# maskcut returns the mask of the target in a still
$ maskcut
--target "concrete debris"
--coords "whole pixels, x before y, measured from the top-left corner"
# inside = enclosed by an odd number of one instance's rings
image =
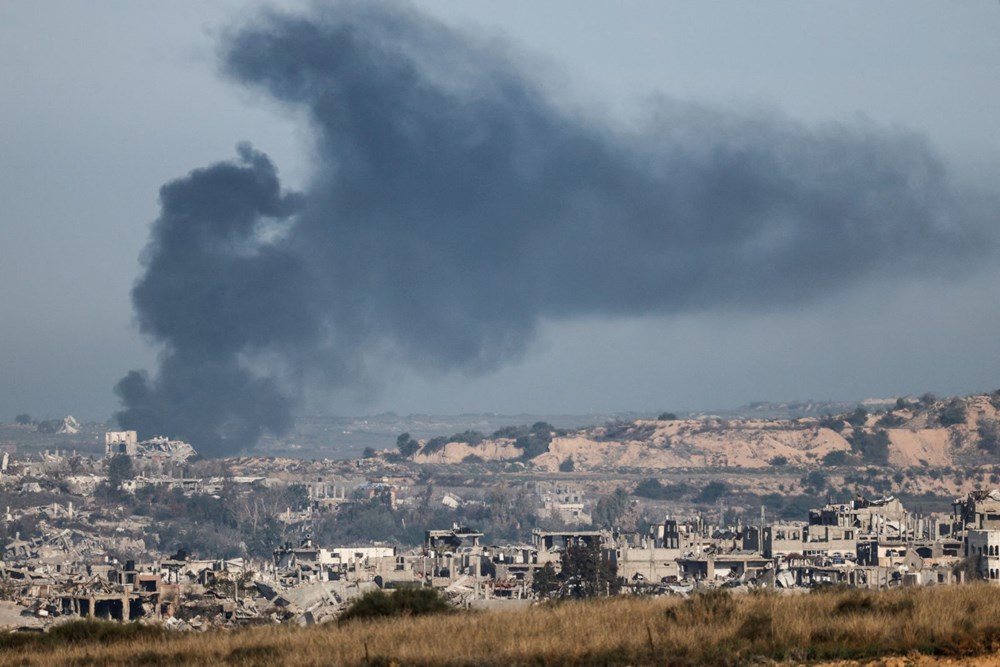
[[[61,424],[56,431],[57,434],[75,434],[79,433],[81,424],[71,415],[64,418]]]

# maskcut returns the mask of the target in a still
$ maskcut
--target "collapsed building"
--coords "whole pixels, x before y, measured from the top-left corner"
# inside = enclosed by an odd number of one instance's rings
[[[953,531],[964,537],[964,556],[976,559],[978,572],[984,578],[995,583],[1000,583],[1000,490],[971,492],[965,499],[956,499],[953,505],[954,515]]]
[[[144,459],[160,462],[185,462],[198,454],[192,445],[179,440],[172,440],[164,436],[156,436],[147,440],[139,441],[136,431],[105,432],[105,456],[109,458],[118,455],[126,455],[133,458]]]

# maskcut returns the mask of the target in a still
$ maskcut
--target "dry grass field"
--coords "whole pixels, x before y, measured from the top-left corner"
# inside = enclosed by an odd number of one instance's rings
[[[62,636],[31,638],[15,635],[0,637],[0,665],[632,665],[722,665],[784,663],[792,664],[886,659],[891,656],[944,656],[952,658],[986,656],[1000,648],[1000,589],[975,584],[962,587],[900,590],[879,593],[839,590],[800,595],[710,593],[689,599],[617,599],[546,604],[521,612],[467,612],[297,628],[279,626],[197,634],[171,634],[152,628],[135,631],[133,626],[82,625]]]

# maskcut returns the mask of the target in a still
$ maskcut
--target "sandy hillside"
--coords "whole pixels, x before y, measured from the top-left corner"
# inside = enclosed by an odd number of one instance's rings
[[[701,419],[643,420],[587,428],[561,436],[553,435],[547,451],[530,460],[536,466],[553,472],[572,459],[574,470],[637,468],[660,470],[679,468],[729,468],[760,469],[782,464],[799,467],[823,466],[826,455],[843,451],[842,461],[862,465],[877,463],[877,455],[856,444],[859,439],[879,440],[883,457],[894,467],[942,467],[955,465],[958,457],[984,456],[983,433],[997,426],[1000,394],[934,401],[908,402],[888,412],[822,418],[784,419],[724,419],[711,417]],[[420,463],[459,463],[473,455],[487,461],[519,459],[524,453],[510,438],[497,438],[474,445],[453,441],[432,452],[419,452],[413,459]]]

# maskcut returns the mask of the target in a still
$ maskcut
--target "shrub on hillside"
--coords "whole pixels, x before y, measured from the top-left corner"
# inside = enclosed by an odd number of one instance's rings
[[[902,417],[891,412],[888,412],[880,418],[876,423],[877,426],[881,428],[897,428],[902,425],[905,421]]]
[[[821,428],[826,428],[839,433],[844,429],[845,422],[842,416],[838,416],[826,415],[819,420],[818,426]]]
[[[634,495],[639,497],[656,500],[678,500],[689,494],[693,491],[692,487],[682,482],[671,484],[664,484],[654,478],[647,478],[638,483],[633,492]]]
[[[981,419],[977,427],[979,439],[978,444],[979,448],[991,453],[996,453],[1000,447],[1000,430],[995,420]]]
[[[823,457],[822,461],[825,466],[841,466],[850,464],[852,461],[849,453],[841,450],[836,450],[830,452]]]
[[[496,438],[514,439],[516,447],[522,450],[521,460],[528,460],[547,452],[554,435],[565,435],[567,431],[556,429],[548,422],[537,422],[530,427],[524,425],[503,427],[495,431],[491,437]]]
[[[422,450],[424,454],[428,454],[435,453],[443,449],[447,445],[450,440],[449,438],[442,436],[438,436],[427,441]]]
[[[846,421],[854,428],[859,428],[864,426],[868,417],[868,413],[864,408],[859,406],[847,417]]]
[[[696,498],[696,502],[708,504],[713,504],[730,492],[729,485],[722,481],[712,481],[705,486]]]
[[[858,430],[848,438],[854,450],[858,452],[866,462],[878,465],[888,465],[889,447],[890,440],[887,432],[883,430],[878,430],[873,433]]]
[[[964,401],[958,398],[953,398],[940,409],[937,418],[940,425],[944,427],[965,423],[966,419],[966,407]]]

